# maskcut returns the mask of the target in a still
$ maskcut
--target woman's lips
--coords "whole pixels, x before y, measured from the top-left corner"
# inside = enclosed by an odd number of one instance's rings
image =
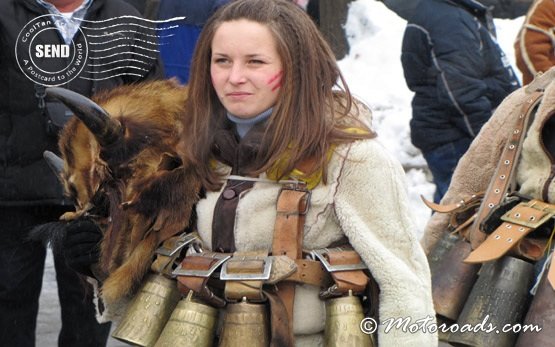
[[[227,96],[228,97],[234,100],[239,100],[244,99],[253,94],[246,92],[233,92],[231,93],[226,94]]]

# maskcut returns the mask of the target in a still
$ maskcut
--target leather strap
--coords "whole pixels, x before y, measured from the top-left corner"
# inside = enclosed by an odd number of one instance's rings
[[[181,263],[181,269],[185,271],[195,271],[204,272],[208,275],[197,276],[191,275],[177,275],[178,288],[184,295],[188,294],[191,290],[198,294],[198,296],[216,307],[224,307],[226,303],[223,299],[215,295],[208,286],[208,282],[210,279],[211,271],[215,271],[215,265],[222,260],[216,257],[202,256],[186,256]]]
[[[225,297],[228,302],[233,301],[239,301],[244,298],[250,301],[265,301],[265,296],[263,292],[263,287],[264,281],[260,280],[225,280]],[[265,265],[264,258],[267,258],[267,252],[258,252],[235,252],[232,259],[228,260],[226,265],[228,274],[258,274],[262,273]]]
[[[234,232],[237,208],[241,195],[244,192],[252,188],[255,182],[253,181],[228,180],[214,207],[214,213],[212,227],[212,250],[219,252],[227,252],[232,253],[236,250],[235,245]]]
[[[483,192],[472,195],[469,198],[463,199],[456,203],[445,205],[437,204],[426,199],[422,195],[421,198],[425,205],[435,212],[442,213],[446,213],[450,214],[449,224],[450,232],[459,233],[462,237],[466,239],[468,235],[468,228],[476,220],[476,213],[472,213],[469,217],[467,211],[474,210],[479,207],[484,196]],[[459,215],[464,215],[464,220],[460,221]]]
[[[451,204],[447,205],[438,204],[428,200],[424,197],[422,195],[421,198],[425,205],[435,212],[442,213],[456,213],[463,212],[475,206],[480,203],[484,195],[483,193],[478,193],[480,194],[475,194],[466,199],[463,199],[456,203]]]
[[[369,278],[362,270],[352,270],[348,271],[335,271],[330,273],[335,283],[336,288],[334,289],[335,294],[348,295],[350,290],[354,294],[362,293],[366,288]],[[340,265],[348,265],[361,263],[361,259],[359,255],[354,251],[328,252],[326,255],[330,264],[333,266]]]
[[[285,255],[294,260],[302,258],[302,240],[305,217],[309,204],[310,193],[303,189],[283,188],[280,193],[277,203],[277,211],[272,246],[272,254],[277,256],[281,255]],[[276,331],[272,328],[272,346],[294,346],[293,323],[293,309],[296,283],[289,281],[283,281],[277,284],[276,296],[284,307],[287,313],[287,322],[283,322],[283,317],[279,317],[273,307],[281,304],[271,304],[271,314],[272,326],[274,325],[274,321],[279,321],[281,325],[285,324],[287,328],[286,336],[276,336],[285,333],[284,331]]]
[[[320,262],[306,259],[296,259],[295,262],[297,266],[297,271],[282,280],[287,281],[293,282],[299,284],[306,284],[313,285],[318,287],[322,287],[326,285],[330,281],[329,277],[327,273],[323,268]]]
[[[514,172],[516,168],[516,162],[521,150],[525,132],[528,127],[528,123],[530,119],[530,114],[532,114],[540,102],[543,95],[543,91],[537,91],[532,93],[523,105],[520,113],[510,138],[507,143],[501,155],[500,160],[488,188],[475,220],[470,229],[469,236],[469,240],[474,250],[486,239],[487,235],[479,229],[480,224],[488,214],[492,208],[501,203],[514,179]]]
[[[501,218],[504,222],[482,243],[473,251],[469,255],[464,261],[467,263],[480,263],[497,259],[504,255],[522,240],[527,235],[545,222],[555,214],[555,206],[536,200],[531,201],[518,204],[508,212]]]
[[[160,273],[168,277],[172,277],[172,273],[177,264],[177,261],[181,256],[183,250],[187,245],[195,240],[199,235],[195,232],[191,233],[184,233],[170,238],[163,242],[161,246],[156,251],[156,257],[151,266],[151,270],[156,273]]]

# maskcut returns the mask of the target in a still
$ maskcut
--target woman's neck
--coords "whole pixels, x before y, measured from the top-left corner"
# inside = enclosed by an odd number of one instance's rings
[[[234,123],[236,128],[237,133],[242,139],[253,126],[257,124],[265,121],[269,118],[272,113],[272,108],[267,110],[254,117],[248,118],[240,118],[231,114],[231,113],[227,112],[227,117],[230,121]]]

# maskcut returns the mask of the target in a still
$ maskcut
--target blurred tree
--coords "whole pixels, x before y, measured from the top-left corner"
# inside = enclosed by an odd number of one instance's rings
[[[330,44],[337,59],[342,59],[348,52],[349,47],[344,28],[346,22],[348,11],[348,4],[354,0],[310,0],[307,10],[319,26],[321,31]]]

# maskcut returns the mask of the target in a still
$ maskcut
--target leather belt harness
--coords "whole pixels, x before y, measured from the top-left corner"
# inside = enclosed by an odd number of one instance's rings
[[[514,187],[514,173],[526,130],[531,117],[537,108],[543,95],[543,91],[535,91],[524,103],[510,138],[503,151],[493,177],[485,194],[476,194],[467,199],[454,204],[446,205],[435,204],[424,199],[425,204],[436,212],[456,214],[477,206],[476,202],[483,196],[481,204],[477,213],[465,222],[457,226],[455,231],[461,231],[472,223],[468,234],[462,235],[471,242],[473,250],[463,262],[470,263],[481,263],[498,259],[512,250],[528,259],[536,261],[542,256],[545,250],[545,242],[523,239],[534,230],[555,216],[555,205],[550,204],[534,199],[527,202],[521,202],[501,217],[502,224],[489,236],[480,230],[480,225],[494,207],[500,204],[510,191],[512,184]],[[551,285],[555,290],[555,252],[553,252],[550,269],[547,276]]]
[[[356,251],[349,247],[340,247],[303,251],[302,242],[305,215],[309,207],[310,192],[296,184],[294,186],[282,188],[278,198],[276,219],[271,253],[264,251],[225,253],[202,251],[197,233],[184,234],[168,239],[157,251],[157,257],[152,266],[152,270],[177,279],[179,289],[185,295],[192,291],[200,298],[213,306],[221,308],[230,302],[245,300],[252,302],[262,302],[269,301],[272,325],[272,346],[283,345],[293,345],[293,311],[295,288],[296,284],[308,284],[321,288],[320,299],[346,295],[350,292],[357,294],[363,293],[370,279],[364,272],[367,268]],[[180,255],[186,247],[189,253],[182,261]]]

